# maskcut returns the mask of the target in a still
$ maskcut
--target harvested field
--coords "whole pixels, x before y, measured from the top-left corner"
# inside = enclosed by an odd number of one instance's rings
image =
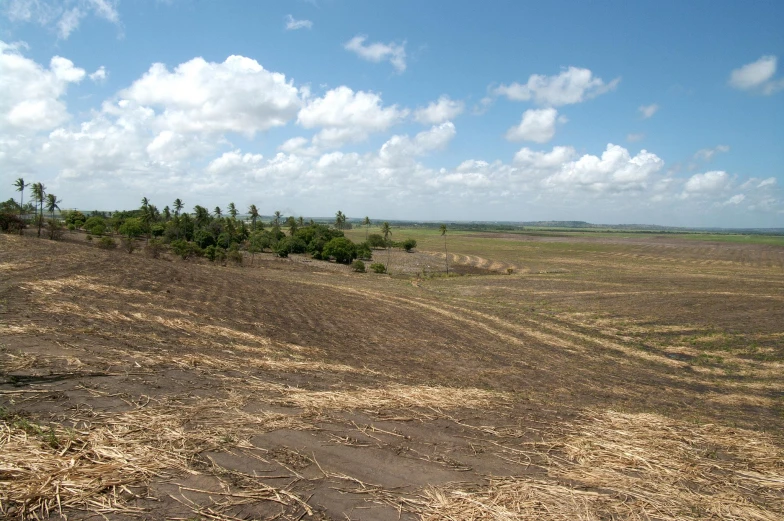
[[[419,243],[416,253],[375,251],[382,262],[389,256],[393,275],[357,274],[335,264],[256,254],[253,266],[221,267],[205,262],[101,250],[81,241],[55,242],[0,234],[0,512],[9,519],[337,519],[507,519],[771,520],[784,518],[784,245],[654,236],[536,236],[453,233],[447,236],[451,277],[440,276],[444,239],[428,230],[395,230],[396,241],[412,235]]]

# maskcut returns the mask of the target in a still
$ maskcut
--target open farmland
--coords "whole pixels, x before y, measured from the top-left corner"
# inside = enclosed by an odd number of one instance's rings
[[[502,234],[449,232],[446,237],[450,270],[463,275],[444,277],[444,240],[436,230],[393,230],[393,239],[416,238],[415,253],[375,251],[375,257],[390,262],[392,276],[356,273],[335,264],[257,254],[253,266],[220,267],[198,259],[160,258],[100,250],[83,242],[0,235],[0,509],[9,518],[198,519],[504,519],[775,520],[784,517],[784,246],[778,238],[725,240],[721,237],[638,234]],[[347,236],[364,240],[365,229],[354,229]]]

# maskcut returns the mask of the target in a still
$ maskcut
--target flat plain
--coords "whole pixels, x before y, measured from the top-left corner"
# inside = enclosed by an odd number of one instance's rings
[[[445,239],[432,229],[393,229],[393,239],[416,238],[415,252],[375,250],[374,257],[390,265],[391,275],[353,273],[348,267],[293,256],[283,260],[264,253],[240,267],[218,266],[201,259],[147,258],[142,252],[103,251],[71,236],[60,242],[0,234],[0,512],[10,519],[312,519],[775,520],[784,518],[784,245],[782,237],[572,232],[490,233],[449,232]],[[347,231],[351,239],[364,239],[365,229]]]

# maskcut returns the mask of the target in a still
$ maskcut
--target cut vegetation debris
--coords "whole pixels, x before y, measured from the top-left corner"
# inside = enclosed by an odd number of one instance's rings
[[[626,414],[610,411],[584,418],[572,426],[573,431],[564,433],[563,441],[554,440],[548,452],[550,480],[513,478],[492,479],[484,486],[451,486],[424,490],[418,509],[424,520],[464,521],[481,519],[554,521],[623,519],[647,521],[706,520],[744,521],[749,520],[777,521],[784,518],[784,452],[767,437],[754,432],[711,425],[690,425],[652,414]],[[565,459],[556,455],[562,451]]]
[[[153,477],[168,478],[181,473],[195,473],[190,462],[196,454],[209,450],[219,450],[227,445],[242,445],[244,440],[257,433],[283,428],[308,428],[295,418],[281,414],[248,414],[235,407],[242,404],[240,397],[231,396],[225,400],[194,399],[191,403],[180,402],[151,404],[147,403],[120,414],[94,413],[71,419],[75,426],[69,429],[58,425],[39,425],[19,416],[6,414],[0,425],[0,513],[10,518],[44,518],[63,509],[73,509],[99,513],[140,513],[139,509],[129,505],[129,500],[137,497],[131,488],[144,483]]]

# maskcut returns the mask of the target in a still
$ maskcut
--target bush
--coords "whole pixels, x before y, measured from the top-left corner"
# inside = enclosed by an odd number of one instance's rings
[[[406,252],[409,252],[417,246],[417,241],[413,239],[407,239],[403,241],[402,246],[404,248]]]
[[[243,262],[243,256],[241,252],[235,247],[234,247],[228,251],[227,258],[229,261],[238,266],[241,266]]]
[[[102,249],[114,249],[118,246],[115,240],[108,236],[104,236],[98,241],[97,246]],[[93,238],[90,236],[87,237],[91,240]]]
[[[143,235],[143,224],[139,218],[127,218],[119,227],[119,232],[130,239]]]
[[[131,238],[123,238],[122,242],[123,246],[123,247],[127,253],[132,254],[133,252],[136,248],[135,240]]]
[[[190,257],[194,256],[198,256],[204,253],[197,244],[180,239],[171,242],[171,248],[174,253],[179,256],[184,260]]]
[[[20,219],[18,215],[8,212],[0,212],[0,230],[7,232],[18,232],[24,228],[25,226],[24,222]]]
[[[384,264],[380,263],[374,263],[370,265],[370,268],[373,272],[381,274],[386,273],[386,268]]]
[[[157,239],[151,239],[147,244],[144,250],[145,253],[148,257],[156,259],[160,258],[161,254],[165,251],[165,247],[161,239],[155,238]]]
[[[372,256],[372,251],[367,242],[364,242],[356,246],[356,255],[358,259],[365,260],[371,260]]]
[[[71,232],[75,231],[76,227],[74,224],[68,224],[67,227],[70,232]]]
[[[64,226],[57,220],[51,219],[47,221],[49,239],[53,240],[62,240],[64,233]]]
[[[356,246],[349,240],[344,237],[340,237],[331,240],[325,245],[322,252],[322,256],[335,258],[336,262],[347,264],[357,257]]]
[[[370,234],[368,237],[368,243],[371,248],[386,248],[386,243],[382,235],[378,234]]]
[[[105,233],[106,227],[105,221],[102,217],[94,216],[86,220],[83,226],[86,231],[91,234],[96,235],[101,235]]]
[[[354,260],[351,266],[354,272],[364,273],[366,272],[366,268],[364,262],[360,260]]]

